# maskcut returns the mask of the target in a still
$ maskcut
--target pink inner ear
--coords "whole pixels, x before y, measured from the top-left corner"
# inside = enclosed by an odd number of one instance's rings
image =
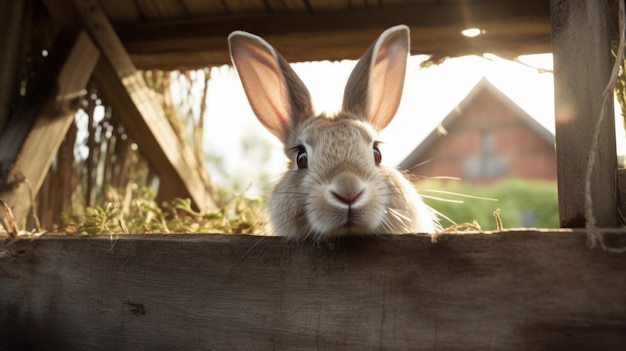
[[[370,121],[377,129],[384,129],[393,118],[399,106],[402,94],[406,69],[406,63],[408,55],[408,40],[406,31],[403,30],[390,33],[388,37],[382,37],[382,42],[377,43],[378,50],[374,51],[375,56],[370,70],[368,100],[368,110]]]
[[[282,140],[287,127],[291,108],[287,88],[273,49],[259,38],[243,35],[231,37],[231,54],[244,88],[248,100],[256,116],[267,129]]]
[[[256,76],[248,83],[256,85],[245,91],[250,90],[254,97],[248,96],[251,106],[256,115],[261,121],[272,133],[281,135],[288,122],[289,110],[289,103],[282,93],[285,88],[282,75],[276,75],[274,69],[265,62],[260,62],[255,71],[249,74]]]

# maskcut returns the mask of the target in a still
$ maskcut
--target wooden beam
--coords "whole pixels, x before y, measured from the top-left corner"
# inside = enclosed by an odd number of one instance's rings
[[[355,59],[361,56],[365,50],[384,29],[400,23],[408,24],[412,28],[411,39],[412,54],[433,54],[433,59],[488,52],[508,57],[513,57],[528,53],[551,52],[549,3],[541,0],[524,1],[519,0],[476,2],[468,5],[463,2],[421,2],[405,7],[372,8],[355,11],[339,11],[255,14],[222,16],[188,21],[162,21],[139,23],[116,23],[116,29],[135,64],[142,68],[178,68],[203,67],[230,63],[226,39],[232,30],[246,30],[261,36],[268,40],[292,62],[301,61]],[[461,31],[470,27],[482,28],[486,32],[477,38],[468,38],[461,35]]]
[[[442,235],[434,245],[427,235],[388,235],[327,245],[290,245],[279,238],[237,235],[140,235],[83,238],[51,237],[21,240],[3,250],[0,263],[0,349],[59,350],[148,350],[182,348],[189,350],[313,349],[338,350],[393,349],[398,350],[434,349],[563,350],[622,350],[626,342],[626,255],[587,248],[585,231],[515,231],[492,234]],[[622,247],[626,244],[626,231],[605,234],[606,245]]]
[[[141,152],[158,174],[160,180],[159,199],[169,201],[176,197],[191,198],[194,204],[201,210],[214,209],[215,205],[199,171],[199,165],[189,148],[177,138],[162,109],[151,97],[151,93],[141,75],[135,68],[109,21],[96,0],[54,1],[50,0],[45,2],[56,21],[63,23],[79,21],[89,33],[103,53],[104,59],[99,62],[94,73],[94,81],[113,108],[118,119],[122,122],[138,145]]]
[[[621,213],[626,213],[626,169],[618,169],[617,178],[618,188],[619,194],[618,196],[620,203],[619,205],[621,210]]]
[[[610,43],[611,39],[608,22],[607,1],[587,1],[551,0],[552,15],[552,37],[554,61],[556,140],[559,203],[560,222],[561,227],[582,227],[586,226],[585,211],[585,179],[594,131],[598,120],[603,118],[598,146],[596,151],[597,159],[592,174],[591,190],[593,213],[598,227],[615,227],[618,223],[618,207],[616,179],[617,165],[613,102],[611,97],[602,117],[603,92],[609,81],[612,63]]]
[[[0,197],[12,207],[16,221],[20,223],[26,216],[32,205],[31,199],[38,191],[74,117],[79,101],[99,57],[99,52],[85,32],[69,29],[61,31],[50,50],[50,54],[38,76],[39,82],[47,82],[37,86],[31,95],[27,96],[16,111],[0,141],[0,186]]]
[[[17,94],[17,85],[16,79],[18,71],[17,67],[18,53],[18,44],[20,41],[22,20],[25,0],[16,0],[12,1],[0,1],[0,33],[4,33],[0,36],[0,73],[0,136],[10,114],[10,108],[12,100]]]

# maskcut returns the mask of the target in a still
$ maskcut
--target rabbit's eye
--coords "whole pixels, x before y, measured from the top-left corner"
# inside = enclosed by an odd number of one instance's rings
[[[381,152],[380,151],[377,145],[375,144],[373,147],[373,151],[375,163],[377,166],[380,165],[382,158]]]
[[[298,151],[297,157],[296,158],[296,162],[298,169],[303,169],[308,168],[308,157],[307,152],[305,148],[301,146]]]

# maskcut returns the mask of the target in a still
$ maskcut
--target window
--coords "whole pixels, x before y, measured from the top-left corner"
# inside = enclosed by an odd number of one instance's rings
[[[509,163],[508,158],[504,155],[497,154],[495,146],[495,139],[493,133],[490,131],[485,131],[481,133],[480,148],[480,153],[477,155],[472,155],[466,158],[464,161],[463,167],[464,177],[471,180],[489,179],[506,176],[509,172]]]

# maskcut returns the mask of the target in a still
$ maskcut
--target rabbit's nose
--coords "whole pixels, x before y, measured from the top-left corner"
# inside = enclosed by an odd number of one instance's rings
[[[329,189],[329,195],[335,200],[339,201],[339,203],[350,206],[354,206],[356,202],[364,197],[365,186],[358,176],[351,173],[342,173],[334,178]]]
[[[362,189],[361,191],[354,195],[345,195],[339,194],[333,191],[331,191],[332,195],[339,201],[349,206],[353,204],[361,195],[362,195],[363,191]]]

